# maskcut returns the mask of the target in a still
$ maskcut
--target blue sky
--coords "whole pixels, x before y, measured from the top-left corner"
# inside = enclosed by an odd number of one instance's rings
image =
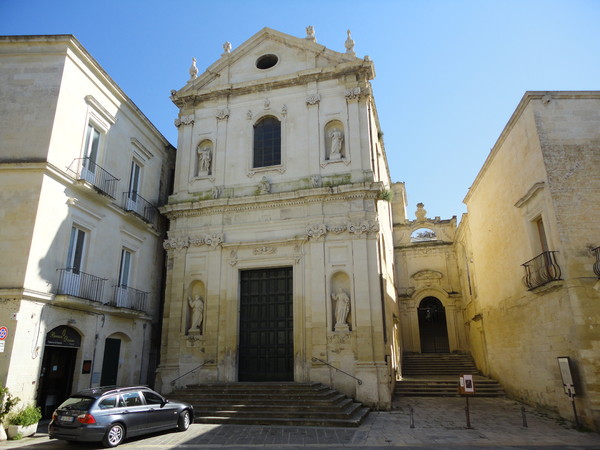
[[[447,0],[393,1],[315,0],[291,1],[106,0],[97,3],[80,0],[0,0],[0,35],[41,34],[73,34],[166,137],[175,145],[177,108],[169,101],[169,92],[186,84],[191,58],[196,57],[201,72],[221,56],[223,42],[230,41],[234,49],[265,26],[302,38],[307,25],[314,25],[318,42],[333,50],[343,52],[347,29],[351,29],[357,56],[370,55],[377,69],[373,87],[393,180],[407,182],[409,218],[414,219],[415,204],[423,201],[430,217],[460,215],[467,210],[462,201],[489,152],[526,90],[600,90],[600,0],[537,1],[533,0],[478,1]]]

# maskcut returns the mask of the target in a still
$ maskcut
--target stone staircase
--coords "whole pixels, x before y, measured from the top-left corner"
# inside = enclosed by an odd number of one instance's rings
[[[291,382],[265,383],[214,383],[191,386],[173,391],[168,397],[190,403],[194,406],[195,423],[313,426],[348,427],[357,427],[368,413],[369,409],[342,394],[319,383],[295,383]]]
[[[402,366],[402,380],[396,383],[395,396],[427,396],[431,397],[458,396],[458,383],[460,375],[469,374],[473,375],[475,387],[475,396],[482,397],[500,397],[505,395],[501,386],[497,381],[479,374],[471,355],[463,354],[433,353],[423,354],[404,354]]]

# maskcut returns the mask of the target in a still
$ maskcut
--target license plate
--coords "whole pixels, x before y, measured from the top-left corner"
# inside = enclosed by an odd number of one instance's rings
[[[74,418],[73,416],[59,416],[59,420],[62,422],[73,422]]]

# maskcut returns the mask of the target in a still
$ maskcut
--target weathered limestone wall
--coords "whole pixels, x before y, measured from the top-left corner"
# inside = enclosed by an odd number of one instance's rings
[[[534,93],[525,96],[486,162],[465,200],[468,207],[468,233],[464,233],[477,287],[464,319],[471,320],[471,342],[479,365],[489,367],[490,374],[500,380],[509,394],[531,403],[557,410],[565,417],[572,419],[571,405],[563,390],[556,357],[569,355],[580,373],[580,397],[577,401],[584,423],[598,429],[598,334],[596,318],[600,315],[598,291],[593,289],[596,279],[591,270],[593,259],[589,249],[598,233],[598,192],[597,169],[600,156],[598,149],[600,101],[595,93],[549,93],[545,95]],[[542,217],[549,250],[559,251],[557,258],[563,279],[529,291],[522,282],[524,271],[521,265],[542,252],[535,221]]]

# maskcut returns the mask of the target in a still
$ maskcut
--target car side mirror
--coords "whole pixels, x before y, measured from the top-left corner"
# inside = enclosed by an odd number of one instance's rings
[[[161,407],[164,407],[168,402],[169,404],[169,399],[164,399],[162,403],[161,402]]]

